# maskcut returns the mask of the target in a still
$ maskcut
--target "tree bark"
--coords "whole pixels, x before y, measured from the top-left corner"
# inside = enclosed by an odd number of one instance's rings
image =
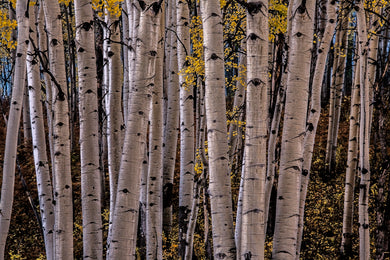
[[[306,125],[306,118],[308,102],[309,78],[313,29],[314,25],[313,19],[314,17],[315,1],[293,1],[290,5],[292,15],[291,27],[289,61],[288,67],[289,71],[287,80],[286,101],[282,139],[279,179],[277,195],[276,216],[274,238],[273,251],[272,255],[273,259],[295,259],[299,253],[296,249],[299,214],[300,181],[302,170],[302,166],[304,147],[304,137]]]
[[[15,170],[17,147],[17,143],[24,91],[25,91],[26,67],[26,57],[29,40],[29,34],[28,1],[24,0],[19,0],[16,4],[16,12],[18,27],[17,45],[15,61],[15,69],[12,87],[12,95],[10,103],[10,110],[8,119],[3,169],[0,205],[0,259],[4,259],[5,247],[10,224],[14,193]]]
[[[120,169],[119,172],[117,194],[112,226],[112,234],[108,239],[109,246],[108,259],[134,259],[137,238],[136,231],[136,225],[138,216],[141,168],[145,146],[147,126],[150,112],[151,92],[154,87],[155,65],[155,60],[157,52],[157,40],[160,18],[161,2],[149,0],[142,3],[141,10],[140,25],[137,46],[137,51],[135,67],[134,82],[131,92],[132,92],[129,104],[129,113],[127,122]]]
[[[222,19],[222,15],[220,7],[220,1],[216,0],[202,0],[200,3],[204,37],[205,80],[206,90],[205,94],[206,102],[206,115],[208,144],[209,166],[210,175],[209,182],[209,191],[211,207],[214,255],[215,259],[235,259],[236,255],[236,251],[234,239],[234,235],[232,209],[230,171],[228,163],[228,152],[226,122],[225,88],[223,40]]]
[[[50,71],[53,76],[51,79],[52,95],[52,113],[53,135],[54,163],[53,167],[55,176],[52,178],[55,180],[53,184],[54,189],[55,229],[54,233],[55,241],[55,259],[73,259],[73,212],[72,189],[70,158],[70,144],[68,100],[66,88],[67,84],[64,51],[61,14],[58,2],[54,1],[42,1],[44,10],[49,47],[49,57]]]
[[[99,166],[99,129],[97,79],[95,49],[94,41],[90,41],[94,38],[93,13],[91,1],[85,0],[76,0],[74,3],[76,23],[76,39],[79,91],[80,134],[81,175],[81,184],[83,232],[83,258],[103,259],[103,246],[101,208],[101,176]]]
[[[268,97],[269,90],[268,61],[268,21],[267,17],[268,11],[268,1],[263,1],[249,0],[247,4],[247,78],[246,111],[245,152],[245,162],[244,167],[245,174],[243,186],[241,252],[241,259],[252,258],[264,259],[265,225],[264,215],[265,207],[265,182],[267,167],[267,149],[269,98]]]

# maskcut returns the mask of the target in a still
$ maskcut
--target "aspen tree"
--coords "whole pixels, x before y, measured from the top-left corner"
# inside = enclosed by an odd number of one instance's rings
[[[45,96],[45,105],[47,117],[46,116],[47,122],[48,133],[49,139],[48,137],[49,144],[51,165],[54,165],[54,155],[53,138],[51,138],[53,135],[53,126],[51,114],[52,114],[52,93],[50,77],[48,73],[43,73],[43,75],[45,86],[46,95]],[[40,1],[38,14],[37,17],[38,44],[38,48],[42,53],[47,52],[47,35],[45,29],[45,20],[43,6],[42,2]],[[46,55],[41,61],[41,67],[45,68],[49,68],[48,58]],[[54,171],[54,167],[51,168],[52,174],[52,183],[53,187],[55,182],[54,178],[55,174]]]
[[[358,162],[359,126],[360,93],[360,65],[361,59],[357,59],[356,63],[355,76],[351,97],[351,107],[349,127],[348,152],[347,165],[345,181],[344,209],[343,216],[343,226],[341,246],[340,252],[344,256],[351,256],[352,250],[353,219],[354,205],[354,195]]]
[[[97,85],[97,79],[95,49],[94,38],[93,13],[91,1],[87,0],[76,0],[74,3],[76,23],[76,40],[79,89],[80,136],[81,173],[83,236],[83,258],[99,259],[103,259],[103,246],[101,208],[101,176],[99,166],[99,127]]]
[[[107,142],[107,148],[108,166],[110,185],[110,213],[114,212],[117,189],[118,177],[121,157],[123,138],[123,123],[122,104],[121,100],[122,96],[122,79],[121,46],[119,43],[121,39],[118,14],[113,13],[112,6],[106,9],[105,20],[106,24],[105,33],[105,46],[106,50],[105,71],[108,74],[103,77],[106,77],[105,93],[105,107],[107,128],[106,132]],[[110,222],[112,222],[112,213],[110,216]],[[120,3],[115,3],[116,5]]]
[[[339,27],[337,31],[334,49],[335,58],[334,59],[332,80],[331,87],[329,111],[329,120],[325,162],[327,170],[327,174],[332,174],[334,171],[336,163],[336,156],[338,132],[340,123],[341,106],[343,93],[344,79],[346,63],[346,58],[348,37],[347,36],[348,18],[347,3],[344,2],[340,4],[339,18]]]
[[[166,63],[167,71],[167,85],[166,92],[167,100],[164,114],[166,114],[166,118],[164,124],[163,157],[163,228],[166,235],[168,235],[172,227],[172,199],[173,183],[177,148],[179,119],[179,89],[178,72],[177,39],[173,32],[176,32],[176,0],[167,1],[167,10],[166,8],[167,18],[166,48],[166,55],[167,59]]]
[[[137,238],[136,231],[136,225],[138,221],[138,216],[141,167],[143,159],[143,152],[145,148],[145,138],[150,111],[151,92],[154,87],[155,67],[155,62],[157,51],[158,33],[162,2],[149,0],[141,2],[140,5],[141,11],[139,32],[137,44],[137,52],[135,65],[134,80],[131,92],[131,98],[129,104],[129,113],[126,128],[118,180],[118,185],[112,227],[112,232],[108,240],[109,245],[108,259],[134,259]]]
[[[289,61],[288,67],[289,71],[287,78],[286,100],[281,149],[279,179],[277,195],[276,215],[273,250],[272,255],[273,259],[296,259],[297,255],[296,248],[298,227],[299,213],[300,181],[302,169],[304,137],[306,124],[306,117],[308,101],[309,80],[309,76],[313,35],[315,1],[294,1],[290,4],[289,8],[291,12],[291,27]]]
[[[189,28],[190,24],[190,20],[189,7],[187,1],[183,0],[176,0],[177,12],[176,17],[178,42],[177,46],[178,58],[178,64],[180,91],[180,174],[179,197],[179,256],[183,259],[185,255],[186,239],[189,220],[191,213],[193,196],[195,156],[194,151],[194,119],[193,102],[194,102],[192,82],[186,82],[186,71],[189,64],[187,60],[187,55],[189,55],[190,47],[190,32]]]
[[[146,223],[147,259],[155,260],[156,259],[163,259],[162,240],[162,218],[163,208],[162,201],[163,173],[163,152],[162,154],[163,144],[163,77],[164,55],[165,31],[165,7],[163,4],[158,27],[158,43],[155,69],[154,88],[152,92],[152,98],[149,137],[149,159],[150,161],[148,170],[147,183]]]
[[[47,1],[42,1],[43,5],[46,24],[46,28],[48,36],[50,73],[55,77],[51,77],[52,99],[52,113],[53,135],[54,163],[53,167],[54,171],[53,183],[54,190],[55,228],[54,232],[55,242],[55,259],[73,259],[73,212],[72,189],[70,159],[70,144],[68,100],[66,88],[67,82],[66,75],[61,15],[59,3],[55,1]]]
[[[30,41],[28,46],[27,67],[27,73],[30,111],[34,160],[36,175],[40,210],[46,254],[46,259],[54,259],[53,253],[54,247],[53,234],[55,218],[54,217],[53,194],[52,185],[50,177],[50,170],[46,148],[46,142],[44,121],[43,110],[41,100],[42,95],[41,90],[40,73],[39,68],[40,64],[36,56],[36,51],[33,45],[37,44],[37,26],[31,26],[36,23],[35,14],[36,8],[29,7],[30,31]]]
[[[311,97],[310,110],[307,121],[306,133],[304,140],[304,147],[302,171],[300,190],[300,196],[298,232],[297,239],[298,239],[297,246],[297,252],[300,252],[300,249],[303,235],[304,219],[304,211],[307,192],[309,180],[316,133],[321,111],[321,89],[323,84],[326,62],[330,48],[331,43],[336,26],[337,12],[338,3],[332,0],[328,0],[327,7],[327,24],[320,44],[318,50],[317,62],[315,67],[312,86]]]
[[[228,151],[226,121],[224,71],[223,36],[222,23],[222,15],[220,7],[220,1],[216,0],[200,0],[201,17],[203,25],[204,41],[205,77],[206,92],[205,90],[207,131],[209,163],[209,191],[211,206],[214,257],[217,259],[235,259],[236,253],[234,237],[231,194],[230,171],[228,163]]]
[[[16,57],[15,58],[15,68],[12,87],[12,96],[10,102],[10,110],[8,119],[3,169],[0,205],[0,259],[4,259],[5,247],[10,224],[13,201],[14,193],[15,171],[17,147],[17,141],[21,116],[23,97],[25,89],[26,69],[26,57],[29,40],[29,29],[28,6],[28,1],[24,0],[18,0],[16,4],[16,14],[18,26]]]
[[[360,259],[370,259],[370,241],[369,218],[368,210],[369,204],[370,179],[371,175],[369,157],[370,135],[371,120],[370,103],[371,91],[369,82],[366,77],[368,76],[368,66],[369,48],[366,16],[363,1],[357,0],[354,7],[357,9],[357,28],[359,49],[360,63],[360,120],[359,124],[360,128],[359,135],[359,172],[360,176],[359,195],[359,255]]]
[[[245,258],[252,257],[260,259],[264,259],[265,223],[264,218],[265,184],[267,161],[268,111],[268,95],[269,91],[268,84],[268,36],[269,32],[268,25],[268,1],[264,1],[248,0],[247,5],[247,83],[246,106],[245,155],[245,164],[244,168],[245,174],[243,181],[241,253],[241,258]]]

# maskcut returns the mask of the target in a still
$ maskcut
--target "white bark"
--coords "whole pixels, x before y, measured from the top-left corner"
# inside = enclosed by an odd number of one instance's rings
[[[165,109],[166,118],[164,127],[163,164],[163,228],[166,235],[172,230],[172,197],[174,173],[176,159],[179,121],[179,93],[178,70],[177,45],[177,40],[176,35],[173,34],[171,30],[176,31],[176,11],[175,0],[168,1],[167,15],[169,12],[167,24],[168,28],[166,40],[167,44],[166,49],[167,65],[167,88],[166,92],[167,99],[166,111]]]
[[[158,46],[156,59],[154,84],[155,86],[152,93],[152,110],[150,119],[149,142],[149,157],[150,161],[149,165],[147,183],[146,231],[147,249],[147,259],[156,260],[154,259],[163,260],[162,239],[162,214],[163,210],[162,199],[163,175],[163,155],[162,151],[163,147],[163,79],[164,54],[165,26],[164,20],[165,18],[165,9],[163,6],[162,13],[160,17],[158,36]]]
[[[140,20],[139,38],[136,57],[134,85],[132,87],[132,96],[129,103],[129,112],[118,180],[118,185],[112,227],[112,233],[108,240],[109,245],[108,259],[134,259],[137,238],[135,225],[138,219],[139,197],[141,169],[143,158],[143,152],[145,148],[145,138],[150,111],[151,91],[154,87],[153,80],[155,73],[155,60],[157,52],[157,40],[159,25],[160,7],[159,2],[153,1],[146,1],[141,7],[142,10]]]
[[[206,93],[205,91],[206,105],[206,116],[208,143],[209,165],[210,176],[209,181],[209,190],[211,205],[214,255],[215,259],[235,259],[236,254],[233,225],[230,174],[228,152],[226,121],[225,86],[223,40],[222,17],[219,0],[202,0],[200,3],[203,26],[204,41],[205,77]]]
[[[23,95],[25,90],[26,68],[26,57],[29,40],[29,23],[26,0],[17,0],[16,12],[18,27],[17,45],[15,61],[15,69],[12,87],[12,95],[10,103],[10,110],[8,119],[5,150],[4,153],[4,158],[2,182],[1,192],[0,207],[0,259],[4,259],[4,253],[11,217],[14,193],[14,188],[15,170],[17,147],[17,140],[22,109]]]
[[[245,174],[243,186],[242,217],[241,254],[242,259],[252,258],[263,259],[264,255],[265,229],[264,211],[265,193],[265,182],[267,167],[267,155],[268,115],[269,106],[268,103],[268,94],[269,90],[268,85],[268,35],[269,33],[267,16],[268,12],[268,1],[263,1],[249,0],[247,4],[247,82],[246,109],[245,157]]]
[[[72,189],[70,159],[70,144],[69,121],[69,116],[66,86],[66,75],[61,16],[60,8],[58,2],[54,1],[42,1],[44,9],[46,28],[48,35],[50,72],[55,76],[51,78],[52,96],[52,109],[54,164],[53,167],[55,176],[53,177],[54,181],[55,219],[55,259],[73,259],[73,212]]]
[[[357,8],[357,27],[359,47],[360,65],[360,105],[361,103],[360,112],[359,152],[360,153],[359,160],[359,170],[361,181],[360,179],[359,194],[359,255],[360,259],[370,259],[370,241],[369,218],[368,210],[369,206],[370,176],[370,169],[369,154],[371,118],[370,114],[370,85],[366,79],[368,71],[367,69],[368,59],[368,38],[366,18],[363,1],[358,0],[356,4]]]
[[[303,235],[304,219],[304,214],[305,204],[309,180],[316,133],[321,111],[321,94],[327,58],[336,25],[337,14],[336,12],[338,5],[335,1],[329,0],[327,6],[327,25],[325,29],[324,35],[319,46],[316,66],[314,72],[312,87],[311,102],[310,111],[308,116],[306,132],[304,143],[304,148],[302,172],[301,181],[300,198],[298,231],[297,240],[298,238],[297,247],[297,252],[300,252],[301,244]]]
[[[37,43],[37,26],[30,26],[30,36],[32,43],[30,42],[28,47],[27,68],[27,73],[30,111],[34,160],[37,182],[38,194],[43,231],[46,254],[46,259],[54,259],[53,253],[54,247],[53,238],[54,220],[53,194],[52,185],[50,177],[50,170],[46,148],[46,142],[43,111],[41,100],[42,95],[41,90],[40,74],[39,69],[40,64],[37,58],[34,58],[35,52],[33,45]],[[30,8],[29,13],[30,23],[31,25],[36,23],[34,8]]]
[[[76,40],[79,89],[80,136],[81,174],[81,180],[83,227],[83,258],[99,259],[103,259],[103,246],[101,208],[101,176],[99,166],[99,135],[98,96],[96,64],[95,50],[94,37],[93,14],[92,5],[89,0],[76,0],[74,3],[76,22]]]
[[[289,62],[288,66],[289,70],[287,81],[286,97],[286,101],[282,139],[279,178],[277,198],[275,228],[272,259],[295,259],[297,255],[296,249],[299,214],[300,182],[302,169],[304,137],[306,125],[306,119],[308,100],[309,80],[311,56],[311,50],[313,38],[313,34],[315,1],[293,1],[289,7],[292,14],[290,42]]]
[[[190,24],[189,7],[187,1],[179,0],[176,1],[177,11],[176,19],[177,25],[177,33],[178,41],[177,45],[179,78],[180,88],[180,174],[179,197],[179,256],[183,259],[185,256],[186,241],[189,218],[191,214],[193,196],[194,174],[194,163],[195,159],[194,148],[194,122],[193,99],[194,101],[192,82],[186,82],[186,75],[185,70],[187,69],[188,65],[186,58],[190,50],[190,33],[189,29]]]
[[[352,251],[353,218],[354,206],[354,195],[358,163],[359,125],[360,96],[360,59],[358,59],[356,63],[354,84],[352,90],[351,107],[349,129],[348,154],[347,159],[347,165],[345,181],[344,209],[343,216],[343,226],[341,246],[341,254],[345,256],[351,255]]]

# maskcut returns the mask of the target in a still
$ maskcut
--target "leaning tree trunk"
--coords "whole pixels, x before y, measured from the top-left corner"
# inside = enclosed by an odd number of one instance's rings
[[[53,170],[55,174],[54,178],[55,222],[55,228],[54,232],[55,240],[55,259],[73,259],[73,212],[72,189],[70,158],[70,144],[69,121],[68,100],[66,88],[67,82],[66,75],[64,50],[60,7],[57,1],[42,1],[44,10],[49,47],[49,55],[50,71],[53,77],[51,78],[52,96],[53,150],[54,148],[54,161]]]
[[[304,218],[304,213],[305,203],[309,181],[312,158],[315,142],[316,133],[321,111],[321,91],[325,72],[326,62],[330,48],[331,43],[336,25],[337,13],[336,13],[338,5],[335,1],[329,0],[327,7],[327,20],[328,22],[320,45],[318,49],[318,53],[316,66],[314,72],[312,88],[310,112],[308,116],[305,138],[304,139],[304,152],[301,181],[300,199],[298,233],[297,252],[300,252],[301,244],[303,236]]]
[[[14,193],[14,188],[15,170],[17,147],[17,141],[19,130],[20,119],[22,110],[23,94],[24,96],[26,73],[26,57],[29,40],[29,24],[27,0],[17,0],[16,12],[18,27],[17,45],[14,77],[13,76],[12,95],[10,105],[10,110],[8,119],[3,169],[0,205],[0,259],[4,259],[5,248],[11,217]]]
[[[345,181],[344,209],[343,216],[343,226],[341,246],[340,252],[344,257],[348,257],[352,256],[352,245],[353,223],[354,202],[355,184],[358,162],[359,117],[360,103],[360,59],[358,59],[356,65],[354,84],[352,91],[349,131],[347,165]]]
[[[76,23],[76,39],[79,91],[80,134],[81,175],[81,180],[83,227],[83,258],[99,259],[103,259],[103,252],[101,208],[101,176],[99,166],[99,127],[97,85],[97,79],[95,49],[94,38],[93,13],[91,1],[87,0],[76,0],[74,3]]]
[[[180,174],[179,197],[179,255],[182,260],[185,256],[186,240],[189,218],[191,214],[193,196],[195,155],[194,152],[194,116],[193,105],[194,101],[193,92],[193,82],[186,82],[186,71],[189,64],[186,58],[190,50],[190,16],[188,3],[186,1],[176,0],[177,12],[176,18],[177,26],[177,36],[180,41],[177,45],[179,78],[180,88]]]
[[[282,139],[279,179],[277,195],[276,216],[274,237],[273,254],[273,259],[296,259],[298,253],[296,249],[299,215],[300,181],[302,170],[302,166],[304,147],[304,135],[306,127],[306,119],[308,100],[309,80],[313,29],[314,25],[313,21],[315,5],[315,1],[294,1],[290,6],[292,13],[291,30],[290,41],[289,72],[287,80],[286,101]]]
[[[29,55],[27,58],[27,71],[29,98],[30,111],[32,134],[32,139],[34,159],[37,183],[39,201],[43,232],[46,254],[46,258],[50,260],[54,259],[53,252],[54,248],[53,237],[54,221],[55,223],[54,214],[52,183],[50,177],[50,169],[47,154],[43,110],[41,100],[42,95],[41,90],[40,73],[39,69],[40,64],[35,55],[34,45],[37,43],[37,26],[30,26],[30,41],[28,49]],[[31,25],[36,23],[34,8],[30,8],[29,13],[30,23]]]
[[[220,6],[220,1],[216,0],[200,0],[202,23],[203,21],[204,45],[205,71],[206,99],[206,117],[208,144],[209,166],[209,192],[211,204],[212,225],[214,256],[217,259],[235,259],[236,255],[234,236],[231,191],[231,186],[228,151],[226,121],[225,86],[223,40],[222,17]]]
[[[268,1],[249,0],[247,6],[247,84],[246,107],[245,156],[245,162],[244,166],[245,176],[243,180],[242,213],[241,258],[249,258],[264,259],[265,227],[264,214],[265,198],[265,181],[267,169],[267,155],[268,115],[269,104],[268,106],[268,80],[268,20],[266,15],[268,12]]]
[[[145,146],[147,127],[150,111],[151,93],[154,84],[153,81],[155,74],[155,61],[157,50],[158,32],[159,28],[161,4],[159,1],[150,1],[144,1],[141,7],[141,12],[139,33],[135,68],[134,81],[131,92],[132,92],[129,102],[129,113],[126,128],[124,144],[119,173],[117,192],[111,235],[108,239],[109,246],[108,259],[134,259],[137,239],[136,228],[138,217],[140,185],[141,168]]]

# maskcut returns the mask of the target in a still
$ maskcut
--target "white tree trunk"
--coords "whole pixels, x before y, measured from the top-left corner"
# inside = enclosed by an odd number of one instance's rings
[[[82,207],[83,223],[83,258],[99,259],[103,259],[103,252],[101,206],[101,176],[99,166],[99,139],[98,95],[95,49],[94,38],[93,11],[91,2],[87,0],[76,0],[74,3],[76,22],[76,41],[79,89],[80,136],[81,174]]]
[[[168,28],[166,40],[167,44],[166,51],[167,63],[167,89],[166,91],[167,101],[165,113],[166,117],[164,128],[163,163],[163,228],[166,235],[172,230],[172,197],[174,173],[177,151],[178,132],[179,122],[179,92],[178,69],[177,46],[177,40],[176,35],[173,34],[171,30],[176,31],[176,5],[175,7],[176,0],[172,0],[168,2],[167,15],[169,18],[167,24]]]
[[[358,162],[359,128],[360,93],[360,59],[357,59],[356,66],[354,84],[352,90],[351,107],[349,129],[348,154],[347,159],[347,165],[345,181],[344,209],[343,216],[343,226],[341,246],[341,254],[347,257],[351,255],[352,251],[353,218],[354,206],[354,195]]]
[[[290,42],[289,62],[288,66],[289,70],[287,81],[286,98],[286,102],[282,140],[279,178],[277,198],[275,228],[274,237],[273,252],[272,257],[275,259],[295,259],[297,255],[296,249],[299,214],[300,182],[302,171],[302,166],[304,147],[304,138],[306,123],[311,55],[311,50],[313,37],[315,0],[309,1],[293,1],[289,7],[292,14]]]
[[[25,90],[26,68],[26,57],[29,40],[29,29],[28,8],[26,0],[17,0],[16,13],[18,26],[18,30],[15,69],[12,87],[12,95],[10,103],[10,110],[8,119],[5,150],[4,153],[4,158],[2,182],[1,192],[0,207],[0,259],[4,259],[5,248],[11,217],[14,193],[14,188],[15,170],[17,147],[17,141],[19,130],[20,119],[22,110],[23,95]]]
[[[158,46],[156,59],[154,84],[155,86],[152,93],[152,110],[150,119],[149,142],[149,157],[150,161],[149,165],[147,183],[146,231],[147,249],[147,259],[154,260],[156,259],[163,260],[162,240],[162,219],[163,207],[162,202],[163,174],[163,155],[162,151],[163,147],[163,79],[164,53],[165,31],[165,25],[164,21],[165,17],[165,9],[162,5],[162,14],[160,17],[158,36]]]
[[[177,45],[179,78],[180,88],[180,174],[179,197],[179,255],[183,260],[185,256],[186,241],[189,218],[191,214],[193,196],[194,174],[194,164],[195,160],[194,147],[194,117],[193,104],[194,100],[193,93],[193,82],[186,82],[186,75],[185,71],[188,67],[188,63],[186,59],[190,51],[190,20],[189,7],[186,1],[178,0],[176,1],[177,11],[176,19],[177,25],[177,33],[178,41]]]
[[[29,98],[30,111],[34,160],[36,175],[39,201],[42,223],[45,246],[46,254],[46,259],[54,259],[53,253],[54,247],[53,238],[54,220],[53,194],[52,185],[50,177],[50,170],[46,148],[46,142],[43,111],[41,100],[42,95],[41,90],[40,73],[39,68],[40,64],[37,58],[34,58],[35,52],[33,45],[37,43],[37,26],[30,26],[30,36],[32,43],[30,41],[28,48],[27,67],[27,71]],[[29,8],[29,17],[31,25],[36,23],[34,8]]]
[[[112,233],[108,240],[109,245],[108,259],[134,259],[137,238],[136,231],[136,226],[138,218],[139,199],[141,168],[145,146],[145,138],[150,111],[151,93],[154,86],[153,80],[155,75],[155,60],[157,52],[157,43],[161,9],[160,3],[155,1],[145,1],[141,7],[141,11],[139,35],[135,67],[135,77],[131,92],[132,92],[129,104],[129,112],[118,180],[118,189],[115,205],[112,227]]]
[[[70,141],[68,103],[66,87],[67,85],[62,28],[62,23],[59,3],[55,1],[42,1],[43,3],[49,47],[49,55],[50,71],[55,77],[51,78],[52,96],[52,110],[53,136],[54,162],[53,168],[55,174],[54,178],[55,224],[55,259],[73,259],[73,212],[72,189],[70,158]]]
[[[245,259],[249,258],[264,259],[265,223],[264,217],[265,187],[265,182],[267,167],[267,147],[268,125],[268,113],[269,109],[268,100],[268,72],[268,35],[269,33],[267,16],[268,12],[268,1],[263,1],[249,0],[247,4],[247,82],[246,108],[245,159],[245,174],[243,186],[242,211],[241,258]]]
[[[223,40],[222,17],[220,6],[220,1],[216,0],[200,0],[202,23],[203,21],[204,45],[205,73],[205,80],[206,90],[205,94],[206,102],[206,115],[208,144],[209,166],[210,175],[209,180],[209,190],[211,205],[214,255],[215,259],[235,259],[236,255],[234,236],[232,209],[230,172],[229,165],[227,137],[225,89]]]
[[[297,247],[297,252],[300,252],[301,244],[303,235],[304,219],[304,214],[305,204],[309,180],[316,133],[321,111],[321,94],[327,58],[336,25],[337,13],[336,13],[338,5],[335,1],[329,0],[327,6],[327,25],[325,29],[324,35],[319,46],[316,67],[315,67],[312,86],[311,103],[310,111],[308,117],[305,137],[304,142],[304,148],[300,195],[299,218],[297,240],[298,238]]]

